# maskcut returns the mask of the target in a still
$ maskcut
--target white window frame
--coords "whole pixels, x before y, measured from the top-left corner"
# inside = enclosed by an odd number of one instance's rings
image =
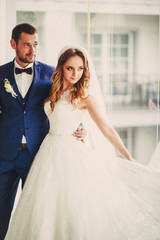
[[[114,28],[114,34],[118,34],[119,35],[124,34],[128,35],[128,44],[129,42],[128,51],[128,69],[127,73],[128,77],[127,86],[128,84],[127,90],[127,94],[112,95],[112,88],[113,86],[112,77],[114,73],[119,73],[113,70],[115,69],[111,69],[110,64],[111,58],[113,59],[112,55],[110,58],[110,49],[108,46],[108,55],[107,53],[108,58],[107,65],[109,73],[108,75],[109,79],[111,75],[111,79],[109,81],[111,85],[109,86],[111,90],[110,91],[110,95],[109,95],[112,99],[113,104],[127,103],[131,102],[132,98],[132,83],[133,79],[134,57],[133,52],[134,50],[133,46],[134,48],[133,42],[134,44],[134,34],[132,31],[126,30],[115,30]],[[107,45],[110,37],[108,34],[108,38]]]
[[[112,81],[112,77],[109,77],[114,73],[110,66],[110,60],[111,62],[110,55],[110,50],[109,46],[110,42],[109,40],[110,36],[106,28],[100,29],[90,34],[100,34],[102,37],[102,43],[101,47],[102,53],[100,59],[99,57],[101,64],[101,72],[102,78],[101,87],[103,92],[104,98],[106,103],[111,104],[118,104],[127,103],[127,104],[132,101],[132,88],[134,61],[133,51],[134,51],[133,45],[134,41],[134,34],[132,31],[128,30],[121,30],[117,29],[116,31],[114,28],[114,34],[127,34],[128,36],[129,41],[128,54],[128,72],[127,70],[128,78],[127,84],[128,86],[128,91],[126,95],[122,94],[118,95],[112,95],[112,86],[113,88]],[[83,30],[81,32],[81,36],[86,35],[88,34]],[[91,56],[93,60],[93,62],[98,59],[93,56]],[[92,43],[91,45],[91,49],[93,47]],[[88,46],[85,46],[85,43],[83,43],[86,48]],[[98,71],[97,74],[99,74]]]

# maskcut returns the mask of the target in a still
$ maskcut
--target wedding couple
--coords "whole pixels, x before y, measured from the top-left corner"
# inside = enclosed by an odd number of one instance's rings
[[[107,120],[104,105],[93,64],[86,50],[79,46],[64,47],[60,53],[56,69],[50,66],[35,61],[38,41],[36,28],[28,24],[20,24],[13,29],[11,43],[12,48],[16,50],[16,57],[14,61],[0,67],[0,104],[2,112],[0,116],[0,149],[1,153],[0,162],[0,239],[13,240],[96,240],[123,240],[127,239],[152,240],[160,240],[160,174],[135,162],[125,147],[117,133]],[[21,177],[24,187],[8,230],[9,221],[14,202],[18,184]],[[125,181],[119,171],[119,161],[126,162],[128,171],[125,176],[136,177],[135,183]],[[87,131],[91,144],[84,143],[85,129],[75,131],[81,122],[89,125],[92,129]],[[109,148],[106,137],[112,144],[128,161],[117,158]],[[105,152],[97,150],[98,142]],[[78,136],[83,141],[77,141]]]

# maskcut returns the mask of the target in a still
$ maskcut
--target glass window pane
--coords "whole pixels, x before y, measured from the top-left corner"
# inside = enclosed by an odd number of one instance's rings
[[[95,48],[97,47],[91,49],[91,55],[94,57],[100,57],[101,55],[101,48]]]
[[[109,65],[111,65],[111,69],[116,69],[117,67],[117,61],[114,60],[110,62],[112,63]]]
[[[97,73],[101,73],[101,62],[97,61],[94,61],[94,63],[95,69]]]
[[[122,61],[120,62],[119,63],[119,69],[121,69],[121,72],[127,72],[128,68],[128,62],[126,61]]]
[[[121,42],[121,35],[117,34],[113,34],[113,44],[120,44]]]
[[[121,57],[127,57],[128,55],[128,48],[121,48]]]
[[[118,47],[114,47],[113,49],[112,47],[111,56],[112,57],[121,57],[121,49]]]
[[[116,53],[118,52],[115,50],[118,50],[114,47],[112,50],[112,56],[115,57],[118,55]]]
[[[121,44],[128,44],[128,35],[126,34],[122,34],[121,37]]]
[[[92,33],[91,38],[91,44],[101,44],[101,35],[99,34],[95,34],[93,35]]]
[[[114,95],[123,95],[121,94],[126,95],[127,93],[127,75],[125,74],[113,74],[112,77],[112,82],[113,80],[112,85],[113,85],[112,88],[113,86],[112,93]]]

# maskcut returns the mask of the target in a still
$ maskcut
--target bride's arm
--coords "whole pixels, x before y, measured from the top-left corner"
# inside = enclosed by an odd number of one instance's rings
[[[108,121],[107,118],[105,118],[101,111],[99,106],[96,100],[93,96],[89,95],[89,96],[81,101],[82,106],[87,109],[90,115],[105,137],[110,141],[113,145],[126,159],[131,160],[133,159],[123,143],[120,137],[116,131],[111,125]]]

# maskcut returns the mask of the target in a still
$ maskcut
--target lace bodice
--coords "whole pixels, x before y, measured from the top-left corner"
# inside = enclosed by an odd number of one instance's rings
[[[66,91],[61,97],[55,105],[55,107],[53,113],[49,114],[50,107],[50,103],[49,102],[45,104],[45,111],[49,119],[50,125],[50,133],[52,133],[56,135],[72,135],[75,131],[81,122],[85,121],[87,113],[87,111],[85,110],[74,109],[71,103],[68,101],[69,91]]]

